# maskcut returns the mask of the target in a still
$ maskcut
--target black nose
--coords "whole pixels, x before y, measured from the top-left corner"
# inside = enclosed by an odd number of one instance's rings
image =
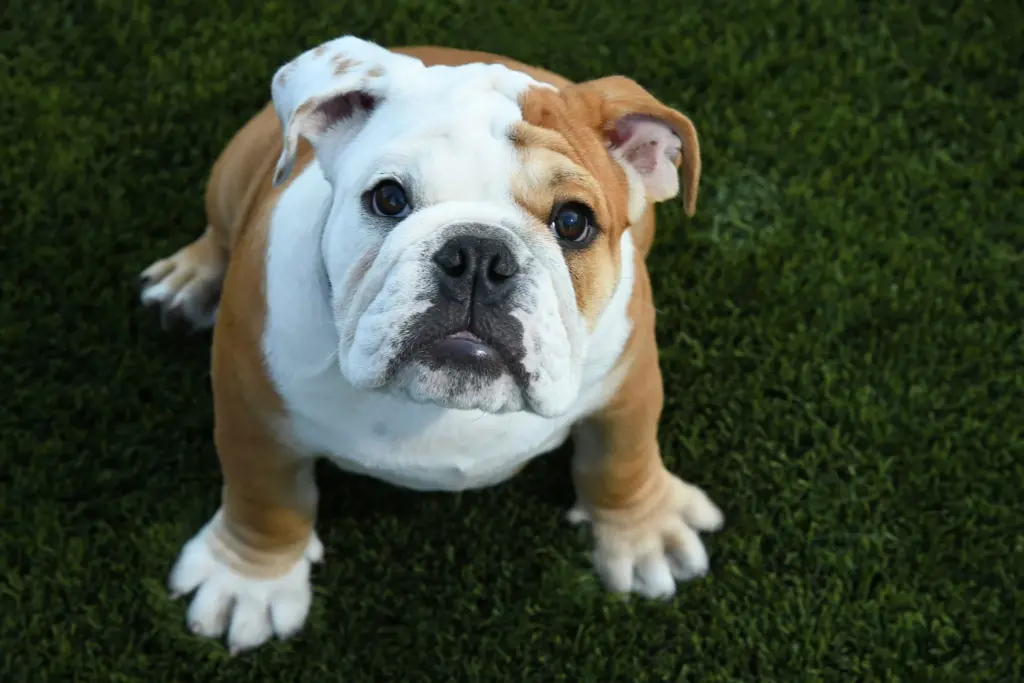
[[[441,292],[446,298],[456,302],[464,302],[470,299],[485,305],[494,305],[504,300],[512,289],[519,267],[511,251],[504,242],[496,239],[463,235],[451,239],[444,244],[433,257],[439,268],[439,281]]]

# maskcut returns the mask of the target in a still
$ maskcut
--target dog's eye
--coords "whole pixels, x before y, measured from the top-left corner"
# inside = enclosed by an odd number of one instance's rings
[[[411,211],[404,189],[396,182],[392,180],[384,180],[375,186],[371,192],[371,208],[377,215],[393,218],[400,218],[408,215]]]
[[[550,227],[559,240],[577,247],[584,246],[590,242],[595,235],[595,223],[592,211],[582,203],[574,202],[569,202],[556,206],[553,211],[550,222]]]

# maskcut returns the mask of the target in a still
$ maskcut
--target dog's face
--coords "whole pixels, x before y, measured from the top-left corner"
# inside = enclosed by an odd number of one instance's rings
[[[678,194],[678,165],[684,161],[688,212],[692,213],[699,170],[696,134],[687,118],[663,105],[628,79],[608,78],[558,90],[502,66],[477,64],[455,67],[425,67],[420,61],[347,36],[308,51],[279,70],[273,81],[273,100],[283,128],[284,146],[274,181],[280,184],[290,173],[300,136],[310,141],[332,192],[323,227],[321,247],[336,330],[341,373],[357,388],[394,391],[417,401],[490,412],[529,410],[548,417],[564,413],[576,399],[592,333],[621,276],[621,235],[652,203]]]

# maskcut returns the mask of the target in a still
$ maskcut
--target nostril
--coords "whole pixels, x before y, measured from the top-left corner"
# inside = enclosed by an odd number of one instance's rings
[[[456,278],[461,277],[466,273],[468,259],[464,258],[460,250],[457,257],[454,261],[454,263],[446,268],[446,272],[451,276]]]
[[[444,249],[436,255],[434,260],[448,276],[455,278],[461,277],[465,274],[469,260],[464,253],[464,249],[453,247],[449,247]]]
[[[449,240],[432,256],[437,268],[437,276],[441,282],[442,290],[448,298],[458,301],[463,301],[471,297],[490,300],[507,293],[513,277],[519,274],[520,268],[513,252],[498,239],[462,235]]]
[[[501,282],[515,276],[518,272],[518,266],[515,259],[507,249],[503,248],[489,260],[487,275],[492,281]]]
[[[491,260],[488,270],[488,276],[492,281],[501,282],[515,275],[515,269],[510,264],[509,260],[498,256]]]

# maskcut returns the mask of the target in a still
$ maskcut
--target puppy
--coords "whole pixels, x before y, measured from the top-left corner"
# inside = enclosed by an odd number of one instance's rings
[[[313,474],[315,457],[326,457],[343,469],[413,489],[455,491],[495,485],[515,475],[528,461],[574,437],[573,478],[577,501],[569,520],[591,524],[595,570],[610,590],[654,597],[673,596],[677,582],[706,574],[709,561],[698,532],[717,530],[724,517],[703,491],[665,469],[657,438],[663,399],[651,289],[644,260],[654,237],[654,204],[682,195],[687,215],[695,211],[701,163],[697,134],[690,119],[660,102],[631,79],[615,76],[579,83],[496,55],[432,47],[388,49],[348,35],[307,51],[275,72],[271,103],[240,129],[214,164],[206,195],[207,228],[197,240],[142,272],[142,302],[159,308],[165,325],[178,321],[213,330],[212,367],[216,447],[223,479],[221,506],[182,550],[168,581],[176,597],[194,592],[186,620],[194,634],[226,638],[233,653],[300,631],[311,604],[310,567],[324,556],[314,526],[318,494]]]

